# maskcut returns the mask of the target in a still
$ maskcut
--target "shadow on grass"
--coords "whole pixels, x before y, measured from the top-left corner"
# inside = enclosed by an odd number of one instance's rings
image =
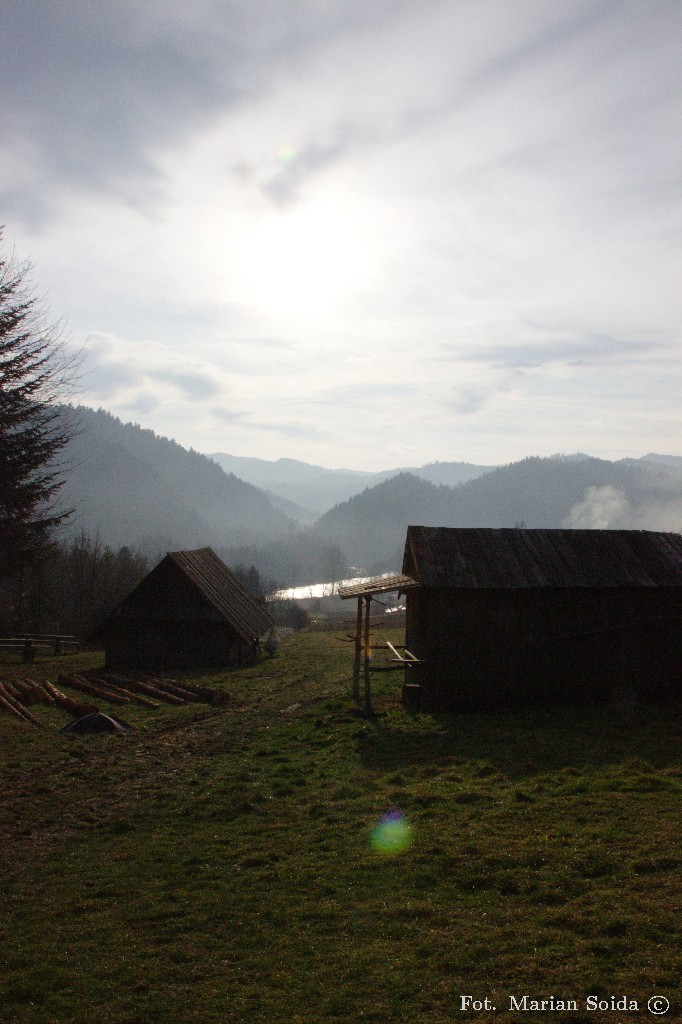
[[[662,769],[679,767],[682,732],[678,707],[650,705],[627,709],[610,707],[570,708],[509,714],[487,715],[464,714],[458,715],[409,714],[396,709],[391,713],[368,716],[356,734],[358,754],[364,767],[373,770],[390,770],[416,766],[441,765],[473,762],[513,779],[547,772],[614,765],[639,759],[644,767]]]

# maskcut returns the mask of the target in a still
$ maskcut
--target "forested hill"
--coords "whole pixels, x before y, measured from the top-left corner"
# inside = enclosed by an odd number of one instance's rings
[[[65,530],[72,535],[83,530],[112,546],[126,545],[139,548],[151,557],[168,550],[214,545],[259,543],[287,532],[293,526],[287,516],[277,510],[261,490],[227,473],[206,456],[130,423],[126,424],[104,411],[80,407],[77,411],[78,432],[59,461],[66,483],[59,495],[60,506],[76,508]]]
[[[396,558],[404,543],[406,526],[411,523],[423,525],[450,525],[444,518],[450,516],[453,488],[434,485],[409,473],[402,473],[366,490],[333,508],[319,519],[312,532],[327,540],[333,539],[349,557],[352,564],[374,567],[387,560],[397,567]]]
[[[406,529],[408,524],[500,528],[522,524],[530,528],[633,528],[681,531],[682,527],[682,479],[678,472],[656,461],[614,462],[590,458],[530,458],[489,472],[457,487],[435,486],[410,474],[401,474],[346,501],[322,516],[313,530],[322,538],[333,538],[355,563],[399,568]]]

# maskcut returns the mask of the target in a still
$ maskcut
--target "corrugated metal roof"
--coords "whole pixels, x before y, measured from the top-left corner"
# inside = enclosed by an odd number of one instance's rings
[[[511,588],[594,587],[682,587],[682,538],[679,534],[629,530],[489,529],[408,526],[403,571],[412,576],[425,588]]]
[[[247,643],[255,640],[272,628],[273,620],[214,552],[210,547],[195,550],[172,552],[165,557],[171,559],[192,582],[210,603],[235,629]]]
[[[387,593],[393,591],[411,589],[418,585],[414,579],[404,574],[383,574],[383,575],[367,579],[362,582],[339,587],[338,592],[341,598],[347,598],[382,593]]]

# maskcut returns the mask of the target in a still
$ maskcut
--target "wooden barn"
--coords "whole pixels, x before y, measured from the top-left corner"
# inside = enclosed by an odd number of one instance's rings
[[[106,668],[116,670],[152,670],[225,666],[253,660],[257,654],[260,638],[273,627],[272,619],[210,548],[169,553],[122,602],[96,631],[95,638],[104,643]]]
[[[406,591],[406,646],[419,661],[406,672],[411,685],[404,691],[414,705],[427,710],[488,711],[531,705],[550,705],[636,699],[662,701],[682,699],[682,535],[667,533],[608,530],[470,529],[410,526],[407,533],[403,572],[419,585]]]

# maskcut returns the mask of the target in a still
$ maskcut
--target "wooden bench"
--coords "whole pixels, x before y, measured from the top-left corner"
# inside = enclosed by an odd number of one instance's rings
[[[0,650],[21,650],[23,663],[32,663],[38,650],[49,648],[55,656],[61,655],[65,648],[71,648],[73,653],[78,648],[79,642],[73,635],[53,634],[37,634],[19,633],[13,637],[0,639]]]

